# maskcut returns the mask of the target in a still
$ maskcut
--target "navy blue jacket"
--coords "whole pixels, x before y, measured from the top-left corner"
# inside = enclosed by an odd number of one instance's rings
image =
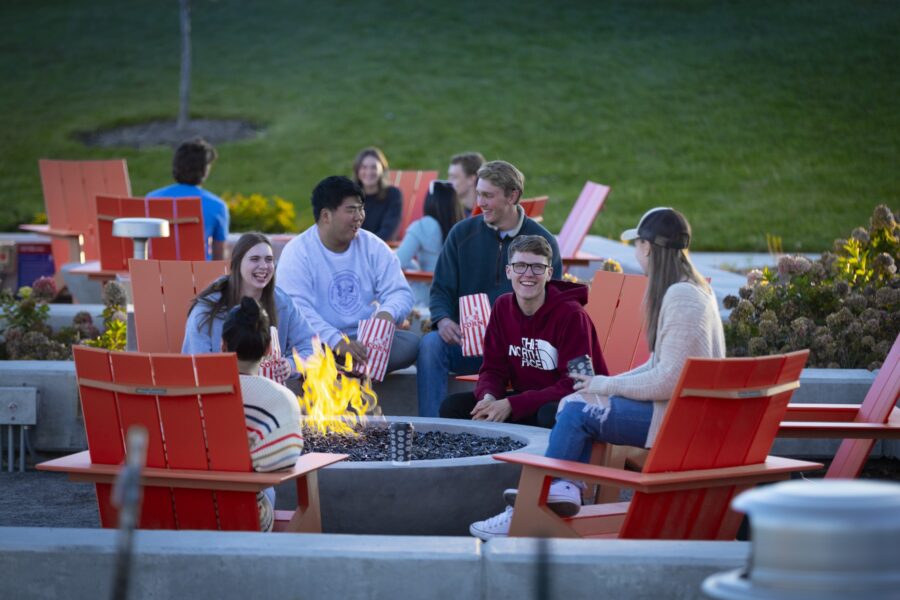
[[[440,319],[449,318],[459,324],[459,312],[458,301],[461,296],[477,293],[487,293],[491,307],[500,295],[512,291],[511,283],[506,275],[505,268],[508,261],[508,248],[514,238],[520,235],[539,235],[548,240],[553,251],[553,279],[560,279],[563,271],[559,250],[555,237],[537,222],[525,215],[518,232],[501,239],[497,230],[487,225],[481,214],[461,220],[453,227],[448,235],[436,266],[430,296],[430,317],[435,326]]]

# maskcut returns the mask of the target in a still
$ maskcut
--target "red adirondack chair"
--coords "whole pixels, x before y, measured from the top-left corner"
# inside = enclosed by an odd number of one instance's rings
[[[858,478],[877,439],[900,439],[900,409],[896,408],[900,396],[900,336],[898,336],[866,396],[861,404],[790,404],[778,432],[778,437],[799,438],[845,438],[838,450],[826,473],[825,478]]]
[[[729,508],[733,496],[759,483],[789,478],[791,472],[819,469],[822,464],[767,456],[793,390],[799,386],[799,376],[807,358],[808,350],[789,354],[755,358],[709,359],[688,359],[668,407],[663,423],[641,473],[520,453],[495,455],[496,459],[523,465],[510,534],[515,536],[596,537],[729,540],[735,537],[742,518]],[[579,514],[566,520],[552,512],[545,503],[553,476],[635,489],[631,502],[584,506]]]
[[[113,220],[122,217],[148,217],[166,219],[170,224],[170,237],[149,240],[149,258],[160,260],[204,260],[206,255],[202,215],[202,206],[200,198],[138,198],[104,195],[97,195],[97,225],[101,252],[100,265],[103,270],[124,271],[128,270],[128,260],[133,257],[133,240],[112,236]]]
[[[595,219],[610,192],[610,187],[590,181],[587,181],[557,237],[562,263],[567,267],[575,265],[586,265],[591,261],[600,258],[580,251],[581,246]]]
[[[188,311],[194,297],[216,279],[228,272],[228,261],[179,261],[133,260],[129,262],[134,301],[134,315],[138,350],[142,352],[168,352],[177,353],[181,351]]]
[[[390,183],[401,190],[403,197],[403,213],[400,225],[394,236],[397,241],[402,239],[408,226],[414,221],[421,218],[424,214],[424,204],[431,182],[438,178],[438,171],[413,171],[393,170],[389,172],[388,179]]]
[[[627,274],[598,270],[594,276],[585,310],[590,316],[598,335],[606,364],[611,375],[621,374],[649,360],[650,353],[645,332],[643,306],[643,300],[648,280],[645,275]]]
[[[100,259],[96,226],[96,214],[95,196],[102,193],[129,196],[131,192],[129,177],[125,160],[82,161],[49,160],[41,159],[39,165],[48,225],[20,224],[20,229],[53,237],[52,248],[56,272],[66,263]]]
[[[153,529],[212,529],[260,531],[256,492],[295,478],[299,505],[288,521],[279,523],[280,530],[316,532],[321,530],[316,470],[344,459],[347,455],[305,454],[292,469],[263,473],[253,473],[235,354],[180,355],[115,352],[76,346],[74,355],[89,450],[38,465],[39,470],[67,472],[72,480],[95,482],[102,527],[117,527],[117,512],[110,501],[111,485],[125,458],[124,436],[131,426],[143,426],[149,433],[146,467],[141,475],[144,492],[139,527]]]
[[[121,217],[149,217],[165,219],[170,223],[170,237],[149,240],[149,258],[161,260],[205,260],[206,239],[203,229],[201,198],[135,198],[100,194],[96,197],[97,229],[101,256],[100,261],[89,261],[82,265],[71,269],[71,273],[102,281],[114,279],[128,270],[128,261],[133,255],[133,240],[113,236],[112,229],[114,220]]]

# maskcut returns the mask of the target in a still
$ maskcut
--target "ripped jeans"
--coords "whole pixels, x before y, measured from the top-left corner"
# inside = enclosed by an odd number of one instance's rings
[[[602,441],[614,444],[644,447],[646,442],[653,411],[653,402],[633,400],[618,396],[611,396],[608,403],[596,404],[587,403],[577,393],[565,398],[566,403],[557,416],[557,421],[551,432],[546,457],[589,463],[593,441]]]

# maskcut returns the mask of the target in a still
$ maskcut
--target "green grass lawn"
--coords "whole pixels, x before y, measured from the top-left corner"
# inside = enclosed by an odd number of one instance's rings
[[[557,232],[586,179],[608,184],[614,189],[592,232],[612,237],[633,224],[647,208],[662,204],[682,209],[695,226],[695,249],[766,250],[766,233],[782,236],[785,250],[819,251],[865,222],[876,204],[884,202],[897,209],[900,189],[900,4],[893,0],[712,2],[702,1],[545,2],[532,0],[484,2],[465,0],[436,4],[396,0],[378,2],[193,0],[194,74],[192,112],[197,117],[249,119],[266,125],[263,138],[220,146],[220,159],[207,185],[211,190],[278,194],[297,203],[301,226],[310,223],[309,191],[322,176],[348,172],[354,154],[367,144],[382,146],[395,169],[445,169],[450,155],[471,149],[515,163],[526,175],[526,196],[550,195],[545,224]],[[74,132],[155,118],[175,118],[180,54],[176,0],[98,0],[90,2],[8,0],[0,4],[0,113],[5,119],[0,131],[0,228],[10,229],[43,208],[37,165],[38,158],[127,158],[135,195],[169,182],[171,149],[87,149],[74,139]]]

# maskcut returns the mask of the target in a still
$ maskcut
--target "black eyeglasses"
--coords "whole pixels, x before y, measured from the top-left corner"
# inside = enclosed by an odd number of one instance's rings
[[[529,267],[534,275],[543,275],[546,271],[549,265],[542,263],[531,263],[517,262],[510,265],[513,271],[518,274],[525,274]]]

